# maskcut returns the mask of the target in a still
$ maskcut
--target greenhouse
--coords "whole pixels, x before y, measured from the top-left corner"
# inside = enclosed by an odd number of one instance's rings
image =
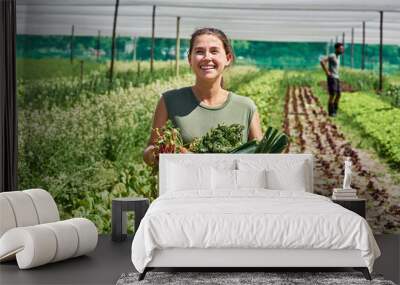
[[[1,193],[2,219],[11,213],[0,228],[0,261],[14,255],[14,260],[0,264],[0,272],[10,284],[31,280],[29,284],[42,284],[64,270],[61,280],[77,285],[79,268],[87,266],[89,270],[82,275],[86,283],[141,284],[137,278],[160,284],[181,284],[198,279],[207,284],[234,284],[234,274],[211,275],[178,271],[178,275],[162,275],[160,268],[246,268],[309,268],[322,275],[304,276],[297,272],[234,272],[244,283],[301,280],[324,282],[325,278],[343,284],[352,280],[370,278],[393,284],[399,282],[400,210],[400,2],[395,0],[314,1],[306,0],[232,1],[132,0],[7,0],[2,2],[1,65]],[[66,261],[71,246],[63,248],[67,230],[54,224],[56,248],[52,257],[36,257],[26,266],[28,251],[22,245],[12,253],[6,251],[10,240],[26,242],[21,236],[32,236],[34,251],[41,252],[40,245],[25,227],[40,227],[42,223],[36,198],[50,197],[58,218],[52,223],[68,223],[82,229],[86,236],[76,235],[87,248],[77,248],[74,255],[88,255],[92,260],[79,257]],[[31,197],[38,219],[28,222],[30,214],[17,214],[28,209],[19,192]],[[321,272],[317,268],[351,268],[361,271]],[[18,269],[40,266],[41,270],[17,275]],[[97,269],[95,264],[103,255],[119,262],[105,261]],[[251,247],[277,252],[250,253]],[[218,248],[225,261],[206,248]],[[31,194],[42,188],[46,194]],[[78,218],[89,225],[73,223]],[[322,250],[316,256],[311,249]],[[175,254],[167,248],[178,248]]]

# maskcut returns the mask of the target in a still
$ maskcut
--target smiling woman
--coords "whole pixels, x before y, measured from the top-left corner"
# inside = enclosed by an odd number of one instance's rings
[[[152,165],[157,161],[154,150],[157,139],[157,134],[154,129],[163,127],[169,118],[175,127],[180,129],[184,145],[196,139],[205,135],[211,128],[215,128],[219,124],[238,124],[243,125],[243,143],[254,139],[261,140],[262,134],[259,117],[255,103],[248,97],[238,95],[223,88],[223,71],[234,62],[234,55],[232,47],[226,35],[220,30],[213,28],[201,28],[192,34],[188,56],[188,62],[196,78],[195,85],[172,90],[163,93],[156,107],[153,117],[152,132],[143,156],[144,160],[147,164]],[[187,149],[183,148],[179,152],[186,153]]]

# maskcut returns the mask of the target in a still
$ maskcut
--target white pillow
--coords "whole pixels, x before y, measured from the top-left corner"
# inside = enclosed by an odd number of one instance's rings
[[[305,164],[303,161],[302,163],[292,164],[289,169],[285,168],[279,168],[269,169],[267,172],[268,188],[271,189],[293,191],[301,191],[305,192],[307,188],[307,182],[305,168]]]
[[[213,190],[219,190],[224,189],[235,190],[243,188],[267,188],[267,179],[266,170],[240,170],[220,169],[212,168],[212,172]]]
[[[212,168],[212,176],[213,188],[214,190],[223,189],[236,190],[237,188],[236,170],[228,169],[221,169],[213,167]]]
[[[240,170],[236,170],[237,182],[237,187],[240,188],[266,188],[268,187],[267,180],[267,173],[266,169],[258,170],[242,170],[238,169]]]
[[[307,170],[308,165],[306,161],[302,160],[278,160],[270,161],[260,160],[248,161],[238,160],[238,168],[241,170],[254,170],[267,169],[267,188],[277,190],[300,191],[307,191],[307,189],[310,189],[308,176],[309,174]]]
[[[203,166],[187,166],[173,163],[169,163],[168,168],[167,191],[183,191],[192,189],[199,189],[212,190],[212,178],[211,167]]]

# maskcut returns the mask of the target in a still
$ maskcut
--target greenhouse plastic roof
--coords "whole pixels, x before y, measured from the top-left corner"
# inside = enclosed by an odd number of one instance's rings
[[[120,0],[117,24],[117,34],[121,36],[140,37],[151,37],[152,13],[152,5],[156,5],[155,34],[156,38],[176,38],[176,18],[181,16],[180,25],[180,38],[189,38],[196,28],[205,27],[215,27],[221,29],[232,39],[295,42],[327,42],[341,40],[344,32],[347,44],[351,39],[351,31],[354,27],[354,43],[362,43],[362,22],[366,21],[366,43],[379,44],[380,11],[384,11],[383,38],[384,44],[395,44],[400,45],[400,0],[383,0],[379,1],[363,0],[337,0],[333,1],[321,0],[280,0],[258,1],[212,1],[208,0],[196,1],[174,1],[162,0],[154,1]],[[70,35],[72,25],[74,25],[74,35],[97,35],[99,30],[104,35],[112,35],[115,1],[107,0],[17,0],[17,28],[19,34]]]

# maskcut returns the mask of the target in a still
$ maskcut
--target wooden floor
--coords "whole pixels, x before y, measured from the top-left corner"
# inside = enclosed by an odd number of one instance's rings
[[[110,236],[100,236],[96,250],[88,255],[43,266],[27,270],[19,270],[16,262],[9,262],[0,264],[0,285],[19,284],[115,284],[122,273],[134,271],[130,256],[132,237],[123,242],[112,242]],[[383,274],[385,278],[399,284],[400,280],[400,235],[377,235],[376,239],[382,252],[382,256],[376,261],[374,268],[374,272]]]

